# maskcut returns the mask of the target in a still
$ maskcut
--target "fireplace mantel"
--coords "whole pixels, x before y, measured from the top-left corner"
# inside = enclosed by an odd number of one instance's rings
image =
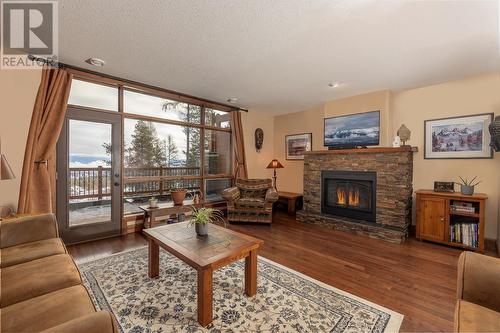
[[[418,152],[418,147],[406,146],[400,147],[379,147],[369,148],[347,149],[323,150],[305,152],[306,155],[329,154],[349,154],[382,153],[389,153],[412,152]]]
[[[413,156],[418,148],[409,146],[404,146],[399,148],[383,147],[356,149],[333,150],[315,151],[306,153],[304,159],[304,205],[303,210],[297,212],[297,220],[301,222],[319,224],[327,227],[366,235],[394,242],[400,242],[406,238],[411,224],[413,163]],[[376,216],[375,221],[366,221],[330,214],[323,213],[321,208],[322,182],[321,175],[323,171],[370,171],[376,173]]]

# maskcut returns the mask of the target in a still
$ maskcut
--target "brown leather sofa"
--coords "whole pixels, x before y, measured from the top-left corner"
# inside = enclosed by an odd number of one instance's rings
[[[96,311],[87,291],[82,282],[79,271],[58,235],[56,219],[53,214],[24,217],[0,222],[0,263],[1,293],[0,298],[1,332],[73,332],[77,333],[106,332],[119,332],[113,315],[106,311]]]
[[[457,294],[457,300],[455,312],[455,332],[500,332],[500,259],[471,252],[463,252],[459,258],[458,267]]]

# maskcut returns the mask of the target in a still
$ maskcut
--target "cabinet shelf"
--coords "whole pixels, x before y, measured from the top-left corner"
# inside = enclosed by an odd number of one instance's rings
[[[416,223],[417,239],[430,241],[467,250],[484,252],[484,233],[485,209],[487,197],[485,194],[477,194],[470,196],[465,196],[458,193],[445,193],[435,192],[431,190],[421,190],[416,192]],[[451,206],[458,201],[469,203],[476,209],[474,213],[452,211]],[[459,230],[458,239],[467,243],[477,244],[477,247],[464,244],[460,242],[451,241],[453,235],[450,226],[466,225],[463,229]],[[478,226],[469,227],[474,224]]]
[[[469,213],[453,211],[450,211],[449,214],[452,215],[462,216],[471,217],[480,218],[480,214],[478,213]]]

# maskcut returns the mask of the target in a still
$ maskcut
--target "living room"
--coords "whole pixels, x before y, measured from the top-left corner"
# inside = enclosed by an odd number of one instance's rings
[[[359,332],[436,331],[479,332],[500,331],[500,125],[500,6],[498,1],[349,1],[206,2],[114,2],[40,1],[48,6],[31,7],[27,1],[2,1],[3,22],[2,61],[0,72],[0,120],[1,325],[5,332],[89,332],[350,331]],[[50,52],[27,46],[34,38],[16,38],[16,14],[37,11],[53,28],[29,31],[51,48]]]

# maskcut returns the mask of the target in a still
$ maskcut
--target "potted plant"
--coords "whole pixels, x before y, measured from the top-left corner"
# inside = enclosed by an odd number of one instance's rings
[[[461,181],[461,182],[457,184],[460,184],[461,188],[461,193],[464,195],[473,195],[475,186],[482,182],[480,181],[475,181],[477,177],[477,176],[471,179],[470,181],[468,178],[465,178],[459,177]]]
[[[173,184],[173,186],[171,192],[172,199],[175,205],[182,205],[185,199],[187,193],[187,189],[183,188],[183,184],[182,180],[175,180]]]
[[[158,199],[155,197],[151,197],[149,200],[149,207],[152,208],[157,208],[158,206]]]
[[[201,208],[197,209],[195,206],[191,206],[192,213],[188,222],[188,226],[195,226],[195,231],[198,236],[204,236],[208,235],[208,223],[215,223],[220,222],[225,225],[224,215],[220,210],[212,208]]]

